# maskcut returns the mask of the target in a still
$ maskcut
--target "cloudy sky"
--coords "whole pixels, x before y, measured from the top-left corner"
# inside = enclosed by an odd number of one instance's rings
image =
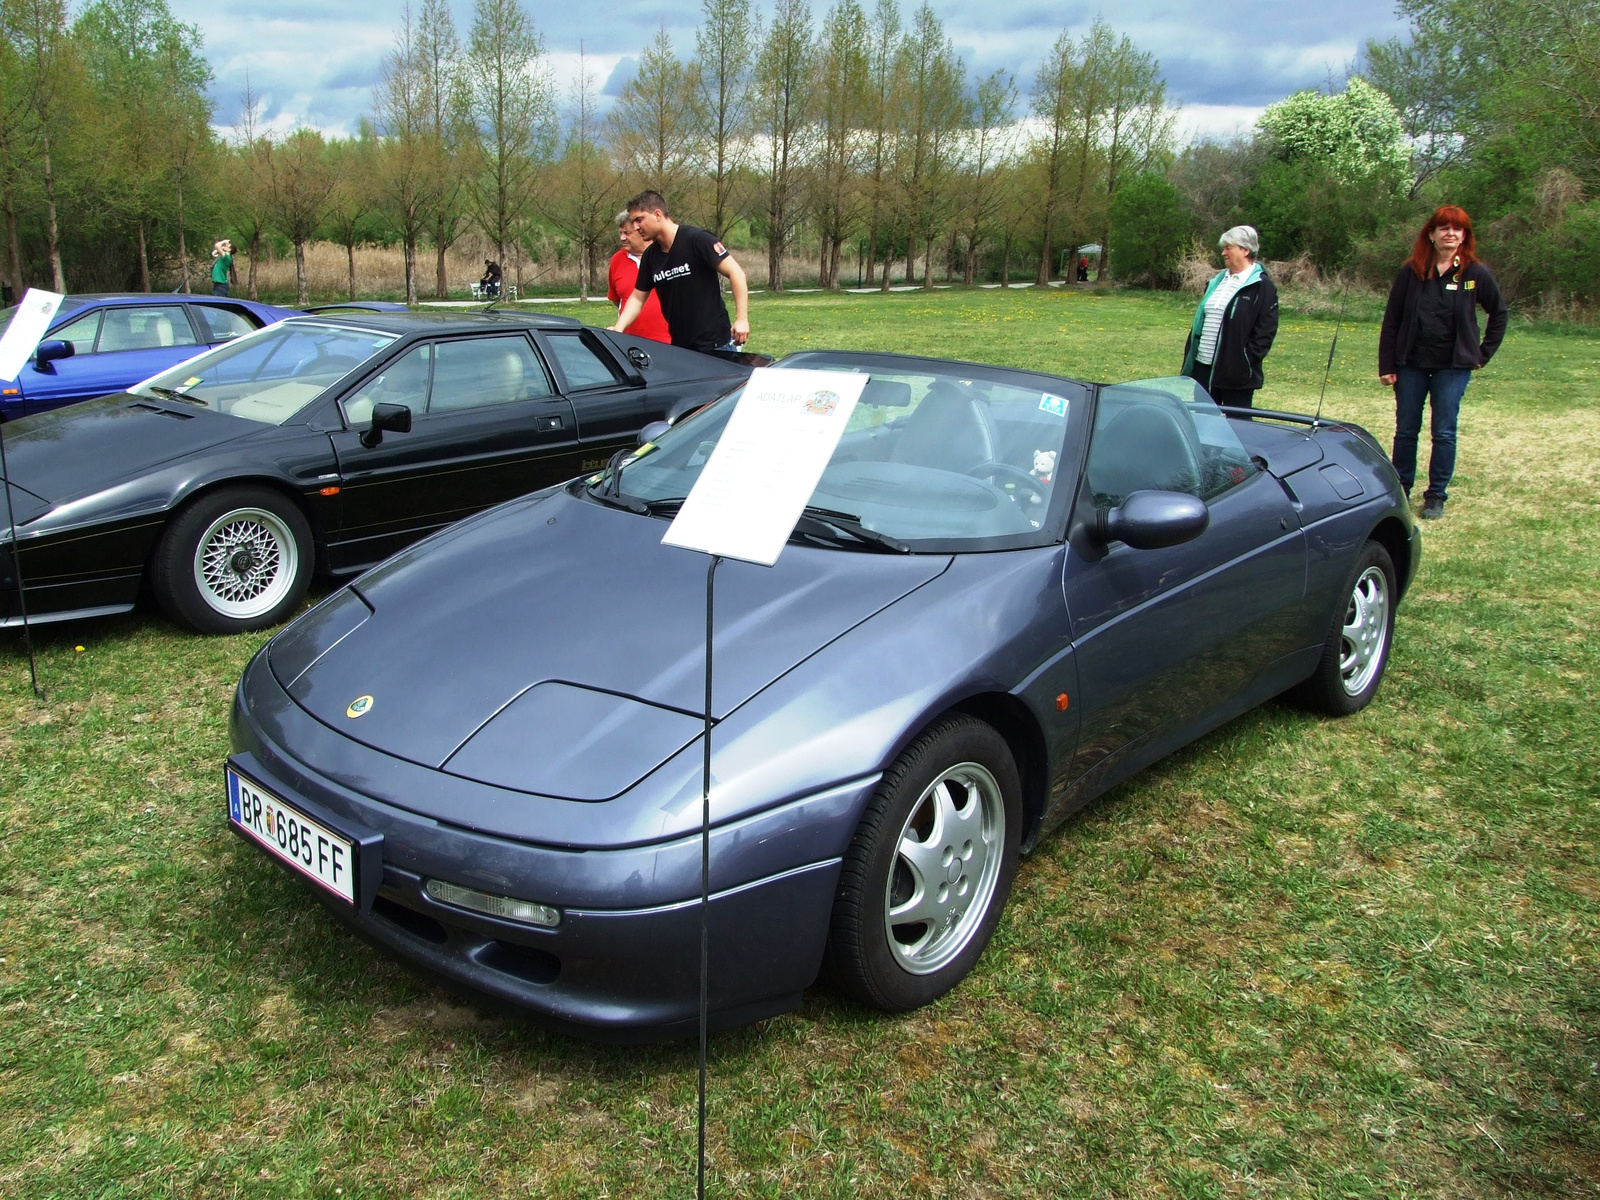
[[[971,72],[979,77],[1001,67],[1013,70],[1025,95],[1041,58],[1064,27],[1081,36],[1099,12],[1161,62],[1172,98],[1184,105],[1183,128],[1190,135],[1226,135],[1251,124],[1264,106],[1298,89],[1340,78],[1366,41],[1404,32],[1391,0],[1324,0],[1314,4],[1259,0],[1211,0],[1203,5],[1172,0],[1125,0],[1113,5],[1037,0],[933,0],[932,5]],[[282,131],[303,123],[337,134],[350,133],[368,110],[383,56],[392,43],[401,4],[392,0],[168,0],[176,16],[199,27],[216,77],[217,124],[227,127],[236,120],[247,79],[259,98],[269,127]],[[604,5],[525,0],[550,54],[550,62],[564,93],[577,74],[580,55],[609,102],[630,75],[635,56],[662,25],[681,54],[690,55],[701,6],[694,0],[654,0]],[[471,20],[473,0],[451,0],[463,41]],[[812,0],[819,17],[832,0]],[[910,14],[913,0],[901,0],[902,13]]]

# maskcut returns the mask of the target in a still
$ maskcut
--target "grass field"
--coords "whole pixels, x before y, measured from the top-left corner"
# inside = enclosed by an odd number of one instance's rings
[[[1096,803],[1027,859],[994,945],[966,984],[924,1012],[886,1019],[813,988],[798,1012],[714,1039],[710,1067],[710,1191],[717,1196],[1515,1197],[1600,1196],[1600,913],[1596,597],[1600,592],[1600,338],[1519,324],[1468,393],[1449,518],[1429,525],[1422,572],[1399,614],[1394,660],[1375,704],[1337,723],[1271,704],[1226,726]],[[20,637],[0,636],[0,1196],[661,1197],[693,1194],[694,1049],[606,1049],[547,1035],[434,986],[343,933],[295,882],[225,831],[221,787],[228,705],[237,675],[264,636],[200,640],[147,613],[37,633],[46,703],[32,700]],[[754,348],[848,347],[945,354],[1109,380],[1176,371],[1189,303],[1162,296],[1026,292],[756,299]],[[1286,315],[1258,404],[1314,409],[1333,322]],[[1375,380],[1376,325],[1345,325],[1325,409],[1390,436],[1390,402]]]

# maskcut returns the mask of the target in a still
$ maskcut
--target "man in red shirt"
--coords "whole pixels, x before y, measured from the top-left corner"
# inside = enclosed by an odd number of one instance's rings
[[[609,266],[608,299],[620,309],[635,290],[640,258],[649,242],[640,231],[627,209],[616,215],[621,247],[611,258]],[[656,293],[652,290],[639,316],[628,328],[628,333],[662,342],[670,342],[670,334]]]

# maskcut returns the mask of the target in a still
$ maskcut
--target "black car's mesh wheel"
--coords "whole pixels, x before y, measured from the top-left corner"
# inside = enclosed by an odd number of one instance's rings
[[[874,792],[844,860],[830,927],[827,974],[838,989],[886,1011],[905,1011],[931,1002],[961,981],[980,957],[1005,906],[1018,861],[1022,790],[1013,758],[1003,738],[990,725],[960,714],[935,723],[901,754]]]
[[[152,562],[152,588],[161,606],[173,619],[200,632],[226,634],[266,628],[284,621],[304,597],[311,576],[312,546],[308,523],[298,507],[279,493],[266,487],[228,488],[202,496],[181,510],[165,529]]]

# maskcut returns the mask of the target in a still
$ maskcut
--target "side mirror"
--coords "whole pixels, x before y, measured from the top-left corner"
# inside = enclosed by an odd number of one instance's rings
[[[1209,511],[1205,503],[1197,497],[1179,492],[1144,490],[1131,493],[1117,509],[1097,509],[1095,531],[1102,543],[1118,539],[1133,549],[1155,549],[1181,544],[1200,536],[1209,526]]]
[[[49,339],[40,342],[37,347],[34,356],[35,363],[41,367],[50,362],[75,356],[75,344],[69,341],[57,339]]]
[[[644,426],[637,436],[637,445],[641,447],[655,440],[671,430],[672,426],[668,421],[653,421]]]
[[[369,448],[374,447],[381,443],[384,431],[403,433],[411,431],[412,419],[411,409],[407,406],[393,403],[379,403],[374,406],[369,428],[361,436],[361,444]]]

